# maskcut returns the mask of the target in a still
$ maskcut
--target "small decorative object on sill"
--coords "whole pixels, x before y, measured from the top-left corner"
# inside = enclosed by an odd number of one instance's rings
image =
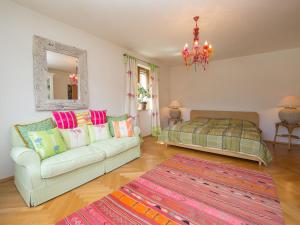
[[[300,121],[300,110],[296,109],[299,107],[300,107],[300,97],[296,96],[285,96],[281,101],[279,105],[279,107],[283,107],[284,108],[279,111],[279,116],[280,120],[284,123],[291,124],[298,124]]]
[[[195,69],[196,71],[198,65],[202,65],[204,71],[206,70],[206,66],[207,66],[213,50],[211,45],[206,41],[203,45],[199,44],[199,28],[197,23],[199,18],[199,16],[195,16],[194,18],[195,24],[195,28],[194,26],[193,33],[194,37],[193,46],[191,50],[188,48],[188,44],[186,43],[182,52],[182,54],[184,61],[185,65],[188,67],[194,64],[195,65]]]
[[[180,103],[176,100],[174,100],[170,103],[169,107],[170,109],[169,111],[169,115],[171,119],[175,119],[179,120],[181,118],[181,114],[180,107],[182,107]]]
[[[137,91],[138,99],[138,110],[145,110],[147,109],[147,105],[148,101],[149,100],[151,96],[149,92],[149,89],[144,88],[144,87],[139,84],[138,85]]]

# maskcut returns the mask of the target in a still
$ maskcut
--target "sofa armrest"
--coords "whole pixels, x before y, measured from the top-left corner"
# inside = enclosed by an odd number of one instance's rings
[[[11,152],[11,156],[15,163],[19,165],[23,166],[34,165],[32,164],[40,165],[40,160],[41,162],[39,155],[33,150],[29,148],[23,147],[13,147]]]
[[[140,128],[136,126],[134,128],[134,134],[136,137],[140,137]]]
[[[30,179],[30,181],[29,181],[33,187],[41,182],[41,160],[38,154],[33,150],[29,148],[23,147],[13,147],[10,154],[14,162],[18,165],[22,167],[25,167],[26,170],[26,174],[28,174],[28,178],[22,178],[25,179]]]

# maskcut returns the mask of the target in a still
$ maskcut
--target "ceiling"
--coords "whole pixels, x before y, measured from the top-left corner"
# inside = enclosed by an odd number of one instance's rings
[[[18,3],[48,16],[81,29],[143,55],[160,60],[170,65],[175,65],[182,62],[180,53],[184,44],[192,42],[193,16],[200,15],[200,39],[209,41],[214,46],[214,59],[223,59],[248,55],[277,50],[300,47],[300,0],[41,0],[13,0]]]

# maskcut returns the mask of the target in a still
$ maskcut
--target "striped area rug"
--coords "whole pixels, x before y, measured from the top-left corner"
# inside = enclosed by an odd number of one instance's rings
[[[177,155],[165,162],[107,196],[76,212],[56,224],[61,225],[76,225],[115,224],[119,225],[124,224],[159,224],[167,225],[180,224],[189,225],[202,224],[218,224],[222,225],[229,224],[249,225],[254,224],[271,225],[284,224],[279,200],[276,193],[276,189],[271,177],[269,175],[259,172],[202,160],[181,155]]]

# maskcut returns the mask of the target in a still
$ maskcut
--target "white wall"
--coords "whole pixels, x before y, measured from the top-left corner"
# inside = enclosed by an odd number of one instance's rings
[[[295,49],[268,53],[216,61],[212,61],[209,65],[208,69],[205,73],[200,68],[196,73],[192,67],[189,71],[183,66],[178,66],[170,68],[170,99],[176,99],[180,101],[186,109],[184,109],[184,119],[189,120],[189,109],[196,109],[225,110],[248,111],[254,111],[259,113],[260,117],[260,126],[263,131],[263,137],[267,140],[272,140],[274,135],[274,123],[278,121],[278,109],[276,107],[282,97],[288,95],[296,95],[300,96],[300,48]],[[279,141],[286,141],[284,138]]]
[[[44,16],[6,0],[0,0],[0,14],[1,16],[0,25],[0,103],[1,107],[0,112],[0,179],[6,177],[13,175],[13,163],[9,156],[11,147],[10,142],[10,134],[9,130],[12,125],[18,123],[34,121],[50,116],[50,112],[39,112],[35,111],[33,84],[32,39],[33,35],[39,35],[72,46],[87,50],[88,62],[90,108],[95,109],[108,109],[108,114],[122,114],[124,110],[125,77],[124,75],[123,54],[125,49],[103,40],[80,30]],[[163,71],[164,66],[160,65]],[[161,77],[165,76],[161,72]]]

